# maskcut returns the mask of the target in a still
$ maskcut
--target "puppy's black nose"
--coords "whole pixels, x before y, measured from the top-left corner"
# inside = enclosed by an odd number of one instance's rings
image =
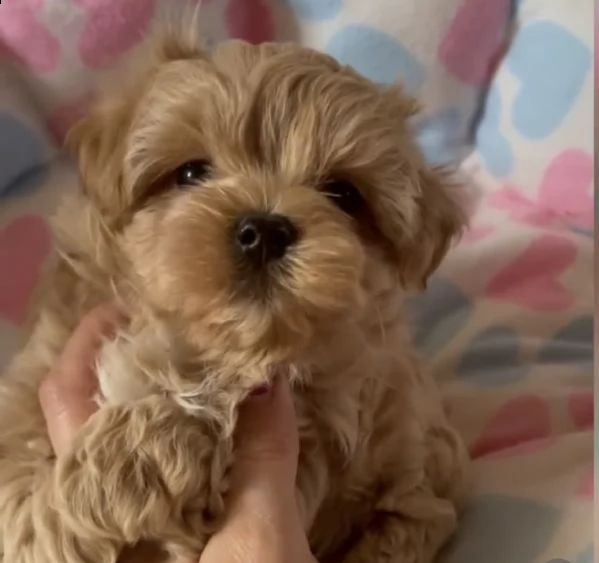
[[[249,214],[241,217],[238,221],[235,236],[237,245],[243,254],[257,264],[261,264],[282,258],[288,249],[297,239],[298,233],[297,229],[289,219],[281,215],[273,214]]]

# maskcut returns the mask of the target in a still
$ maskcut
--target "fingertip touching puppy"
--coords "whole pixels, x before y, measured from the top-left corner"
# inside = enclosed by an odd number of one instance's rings
[[[400,88],[377,86],[326,55],[293,45],[225,42],[206,54],[195,39],[174,33],[153,37],[142,63],[137,61],[123,80],[115,81],[69,136],[80,166],[81,190],[64,203],[54,221],[58,255],[39,294],[30,337],[0,382],[0,560],[4,563],[115,563],[123,548],[149,542],[156,546],[156,561],[199,555],[223,517],[238,404],[277,372],[292,379],[301,441],[296,497],[312,548],[319,561],[338,563],[430,563],[455,530],[467,462],[462,443],[445,418],[437,388],[420,367],[406,335],[402,301],[406,292],[423,288],[465,222],[446,175],[428,166],[415,144],[407,123],[417,106]],[[80,318],[93,307],[107,300],[118,301],[129,313],[131,324],[102,348],[97,365],[100,409],[84,426],[68,455],[54,457],[37,398],[37,390]]]

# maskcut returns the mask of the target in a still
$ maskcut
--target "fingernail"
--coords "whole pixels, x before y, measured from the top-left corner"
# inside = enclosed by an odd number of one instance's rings
[[[267,384],[265,384],[258,387],[251,392],[251,396],[254,397],[258,397],[266,395],[270,392],[271,388],[271,385]]]

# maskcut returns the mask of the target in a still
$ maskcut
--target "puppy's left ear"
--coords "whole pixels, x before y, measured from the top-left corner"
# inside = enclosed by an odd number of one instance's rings
[[[128,127],[134,106],[133,99],[120,93],[106,97],[95,103],[88,113],[73,126],[67,135],[66,146],[77,158],[82,192],[104,216],[114,218],[127,207],[127,195],[122,183],[122,164]]]
[[[383,193],[379,203],[379,223],[391,247],[392,259],[397,266],[400,282],[405,289],[425,289],[429,277],[438,267],[452,244],[460,235],[466,223],[466,214],[456,198],[456,186],[450,179],[450,175],[444,170],[430,168],[423,164],[409,171],[401,180],[401,186]]]
[[[123,164],[132,122],[138,103],[147,91],[154,77],[164,65],[176,61],[196,59],[203,59],[205,54],[196,28],[182,21],[177,25],[159,27],[136,49],[106,82],[102,91],[88,113],[74,125],[67,135],[66,144],[78,161],[83,193],[107,218],[115,218],[130,205],[131,195],[123,184]]]

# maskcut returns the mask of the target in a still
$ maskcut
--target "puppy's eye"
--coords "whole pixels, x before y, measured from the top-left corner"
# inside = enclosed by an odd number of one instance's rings
[[[350,215],[354,215],[359,212],[365,204],[363,197],[357,188],[350,182],[346,180],[329,180],[322,186],[322,192],[336,205],[343,211]]]
[[[206,178],[210,172],[210,162],[206,160],[194,160],[186,163],[175,170],[175,182],[180,187],[184,187],[196,185]]]

